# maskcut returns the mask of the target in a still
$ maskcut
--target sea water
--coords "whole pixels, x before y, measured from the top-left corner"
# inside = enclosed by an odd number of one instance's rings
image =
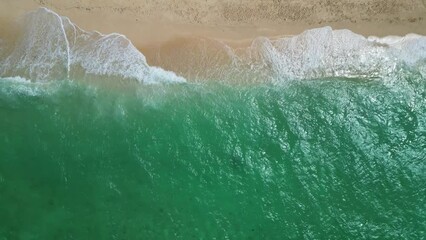
[[[397,40],[366,38],[344,31],[335,31],[328,28],[312,30],[298,36],[274,41],[259,37],[245,52],[224,50],[233,61],[212,70],[204,69],[181,71],[181,75],[148,65],[143,55],[123,36],[85,32],[63,18],[44,8],[29,15],[21,40],[0,50],[0,226],[0,239],[303,239],[423,239],[426,233],[426,108],[425,39],[419,35]],[[43,25],[30,25],[47,19],[55,25],[43,30],[33,30]],[[40,31],[52,41],[39,41]]]

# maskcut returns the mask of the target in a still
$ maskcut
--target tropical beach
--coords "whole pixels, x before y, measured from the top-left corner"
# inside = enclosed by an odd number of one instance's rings
[[[425,193],[426,173],[426,9],[424,0],[352,1],[240,0],[1,0],[0,5],[0,240],[21,239],[355,239],[423,239],[426,227]]]

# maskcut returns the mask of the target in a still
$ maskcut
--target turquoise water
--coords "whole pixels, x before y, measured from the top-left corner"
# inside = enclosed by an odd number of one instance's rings
[[[251,85],[236,85],[203,83],[106,86],[66,81],[35,83],[0,80],[0,239],[271,239],[423,239],[426,234],[426,80],[416,73],[404,73],[392,80],[340,79],[325,79],[292,82],[280,85],[257,84]]]

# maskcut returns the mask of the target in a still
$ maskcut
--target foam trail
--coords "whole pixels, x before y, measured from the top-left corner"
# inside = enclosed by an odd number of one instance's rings
[[[67,65],[67,60],[68,56],[66,42],[66,37],[61,27],[60,17],[44,8],[28,14],[20,21],[22,29],[17,41],[9,47],[11,52],[2,62],[0,72],[2,77],[9,77],[18,76],[35,80],[40,80],[61,79],[66,78],[68,72]]]
[[[228,82],[232,81],[237,82],[241,81],[252,82],[273,82],[277,83],[295,80],[335,77],[360,78],[376,78],[387,79],[392,78],[403,68],[416,72],[424,73],[426,62],[426,37],[413,34],[402,37],[387,37],[383,38],[371,37],[367,38],[347,30],[334,30],[329,27],[308,30],[297,36],[285,37],[274,40],[263,37],[255,38],[248,47],[232,48],[224,43],[218,41],[202,39],[188,39],[186,43],[180,44],[180,50],[166,47],[160,51],[160,55],[156,59],[155,64],[180,73],[188,79],[222,79]],[[175,60],[179,59],[178,65]]]
[[[59,79],[88,79],[97,78],[130,79],[145,83],[172,82],[185,82],[184,78],[177,76],[174,72],[178,72],[194,82],[197,78],[221,80],[232,82],[248,81],[253,82],[281,82],[289,80],[335,77],[386,78],[394,76],[402,67],[426,76],[426,37],[413,34],[402,37],[391,36],[383,38],[362,36],[347,30],[334,30],[329,27],[308,30],[299,35],[272,40],[264,37],[256,38],[249,47],[242,49],[234,49],[223,43],[211,39],[195,42],[165,51],[157,51],[161,58],[154,64],[175,71],[171,72],[155,67],[149,66],[144,55],[123,35],[115,34],[104,35],[97,32],[88,32],[81,29],[69,20],[45,8],[42,8],[26,15],[21,22],[22,30],[14,43],[0,41],[0,77],[11,77],[18,76],[37,81],[45,81]]]
[[[41,8],[26,15],[21,22],[22,30],[17,42],[8,46],[10,53],[7,57],[2,57],[0,68],[0,76],[5,77],[19,76],[36,81],[43,81],[73,78],[78,79],[97,76],[136,80],[145,83],[172,82],[185,82],[183,78],[162,69],[149,67],[143,54],[139,52],[125,36],[118,34],[103,35],[97,32],[87,32],[74,25],[67,17],[62,17],[47,8]]]
[[[329,27],[325,27],[306,31],[295,37],[272,40],[261,38],[256,39],[251,46],[239,59],[240,64],[254,65],[256,69],[265,66],[269,67],[276,77],[298,79],[330,77],[385,77],[394,73],[400,66],[404,66],[416,69],[423,64],[426,58],[426,37],[417,35],[409,35],[402,37],[384,38],[364,37],[347,30],[334,30]]]

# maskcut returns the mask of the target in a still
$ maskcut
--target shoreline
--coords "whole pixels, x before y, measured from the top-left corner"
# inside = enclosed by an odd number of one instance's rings
[[[60,16],[68,17],[70,21],[86,31],[96,31],[104,34],[108,34],[117,32],[127,37],[142,54],[142,58],[150,66],[156,66],[184,77],[209,75],[202,69],[224,69],[232,63],[235,56],[239,54],[250,60],[250,53],[244,52],[256,38],[267,38],[271,40],[298,35],[306,30],[328,26],[335,30],[342,29],[347,29],[354,33],[365,37],[404,36],[411,33],[422,35],[426,35],[425,20],[420,16],[418,21],[401,21],[390,24],[382,21],[372,21],[367,23],[348,20],[344,18],[339,21],[314,23],[303,15],[299,22],[293,20],[281,23],[279,18],[271,22],[261,18],[255,23],[223,21],[212,19],[208,21],[196,23],[178,18],[173,22],[173,12],[168,12],[171,16],[160,18],[154,23],[151,15],[143,15],[135,21],[135,13],[130,14],[120,11],[111,11],[110,7],[103,9],[95,8],[89,11],[85,8],[77,7],[66,8],[65,0],[55,0],[57,4],[62,3],[62,5],[47,5],[48,0],[16,0],[16,2],[0,2],[0,39],[5,39],[5,42],[14,43],[15,32],[20,30],[16,24],[17,20],[26,13],[45,7],[53,11]],[[317,45],[317,36],[310,37],[312,47]],[[135,0],[116,0],[129,3],[135,3]],[[68,0],[71,5],[74,0]],[[105,0],[110,4],[112,0]],[[44,2],[39,5],[35,2]],[[98,0],[93,0],[95,4]],[[216,0],[207,0],[207,2]]]
[[[365,36],[404,36],[410,33],[426,35],[426,13],[425,0],[396,0],[391,3],[362,0],[358,3],[346,6],[342,4],[332,6],[324,0],[307,3],[299,0],[287,2],[283,1],[265,1],[255,0],[244,5],[234,0],[230,0],[226,3],[216,0],[209,0],[204,3],[194,0],[186,0],[179,4],[171,0],[165,0],[162,5],[153,0],[147,0],[143,3],[133,0],[78,1],[74,0],[15,0],[11,2],[5,1],[0,2],[0,34],[4,35],[7,31],[13,31],[13,23],[21,16],[27,12],[35,10],[40,7],[47,7],[62,16],[66,16],[83,29],[90,31],[96,31],[106,34],[116,32],[127,36],[138,49],[145,50],[181,38],[206,38],[222,41],[230,45],[247,43],[258,37],[275,38],[285,36],[297,35],[308,29],[330,26],[334,29],[348,29],[355,33]],[[316,15],[311,12],[314,7],[318,7]],[[368,12],[377,14],[368,18]],[[289,2],[301,2],[296,5]],[[331,16],[323,15],[330,12]],[[281,7],[283,12],[277,12]],[[354,13],[348,12],[352,8]]]

